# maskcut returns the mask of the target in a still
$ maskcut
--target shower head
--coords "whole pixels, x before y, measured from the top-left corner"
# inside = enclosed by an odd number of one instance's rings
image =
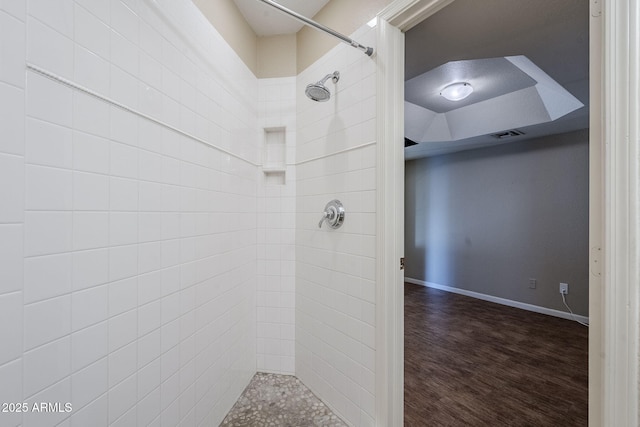
[[[330,96],[330,91],[323,85],[330,77],[334,84],[338,82],[340,75],[339,71],[335,71],[335,72],[331,74],[327,74],[323,79],[315,83],[310,84],[306,86],[305,92],[306,96],[312,100],[320,102],[325,102],[329,100]]]
[[[314,101],[323,102],[328,101],[330,97],[330,92],[325,86],[318,83],[310,84],[306,87],[305,93],[307,97]]]

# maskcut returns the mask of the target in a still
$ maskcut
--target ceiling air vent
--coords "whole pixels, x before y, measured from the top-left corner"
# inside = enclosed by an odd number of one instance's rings
[[[405,137],[404,139],[405,143],[405,148],[415,145],[419,144],[418,143],[409,139]]]
[[[525,133],[519,130],[516,129],[510,130],[497,133],[489,135],[497,139],[503,139],[524,135]]]

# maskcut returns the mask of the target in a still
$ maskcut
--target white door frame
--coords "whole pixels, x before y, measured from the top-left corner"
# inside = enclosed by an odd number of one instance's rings
[[[603,177],[604,199],[604,271],[601,295],[604,301],[602,307],[603,389],[602,426],[638,426],[638,332],[640,266],[638,244],[640,240],[639,223],[639,176],[638,172],[640,133],[640,92],[638,84],[640,77],[640,6],[637,0],[612,0],[600,1],[592,0],[593,5],[592,16],[600,13],[597,6],[601,4],[601,19],[603,30],[603,50],[601,104],[603,109],[602,138],[604,145]]]
[[[590,426],[632,426],[638,424],[638,373],[640,254],[638,247],[640,240],[640,177],[639,172],[640,148],[640,7],[636,0],[591,0],[590,29],[591,76],[590,101],[591,106],[590,137],[590,286],[589,412]],[[378,15],[377,40],[377,170],[377,199],[376,390],[376,426],[403,426],[404,387],[404,276],[399,267],[400,258],[404,256],[404,156],[403,152],[404,102],[404,37],[403,33],[454,0],[395,0]]]

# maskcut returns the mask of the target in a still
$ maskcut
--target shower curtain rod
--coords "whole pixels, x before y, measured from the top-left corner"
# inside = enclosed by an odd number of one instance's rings
[[[329,28],[306,17],[271,0],[258,0],[277,9],[282,12],[320,31],[325,32],[356,48],[362,51],[370,57],[373,53],[373,47],[367,47],[340,33]]]

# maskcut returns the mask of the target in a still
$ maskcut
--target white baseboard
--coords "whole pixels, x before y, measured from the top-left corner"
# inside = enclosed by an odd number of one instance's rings
[[[569,312],[562,311],[534,305],[520,302],[498,297],[467,290],[415,279],[405,277],[405,282],[441,290],[471,297],[495,303],[530,311],[566,319],[569,320],[577,320],[588,324],[589,318],[585,316],[575,315],[573,319]]]

